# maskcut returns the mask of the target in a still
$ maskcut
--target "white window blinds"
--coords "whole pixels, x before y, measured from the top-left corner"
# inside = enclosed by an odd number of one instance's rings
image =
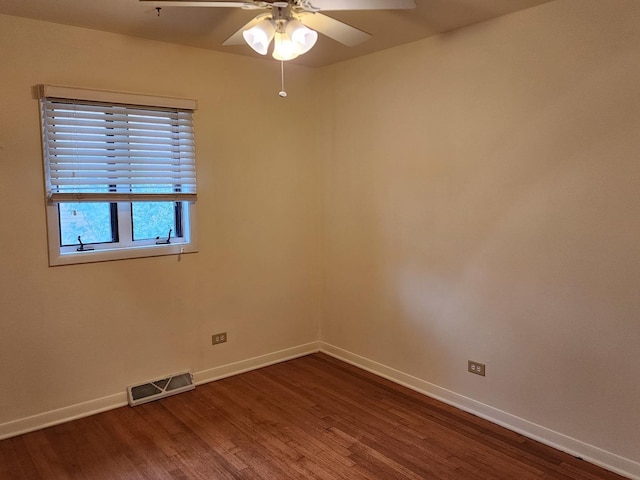
[[[81,201],[196,201],[195,149],[192,119],[195,102],[161,97],[152,97],[47,86],[41,86],[41,100],[43,131],[43,145],[48,198],[50,202]]]

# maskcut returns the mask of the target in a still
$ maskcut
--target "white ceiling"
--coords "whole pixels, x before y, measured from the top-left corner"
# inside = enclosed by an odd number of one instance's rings
[[[261,57],[247,46],[222,46],[223,41],[260,12],[231,8],[206,8],[166,7],[162,9],[159,16],[154,8],[135,0],[0,0],[0,14],[5,14],[94,29],[243,55]],[[309,53],[297,58],[293,63],[315,67],[327,65],[456,29],[513,12],[549,2],[554,0],[416,0],[417,8],[412,10],[359,11],[329,12],[325,14],[372,34],[373,38],[355,47],[347,47],[321,34],[316,45]]]

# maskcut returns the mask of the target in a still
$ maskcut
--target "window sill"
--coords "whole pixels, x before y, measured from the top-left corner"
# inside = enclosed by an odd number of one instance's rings
[[[117,249],[106,249],[81,252],[63,253],[50,252],[49,259],[49,266],[58,266],[100,262],[171,255],[180,255],[198,252],[197,246],[192,242],[188,244],[156,245],[143,246]]]

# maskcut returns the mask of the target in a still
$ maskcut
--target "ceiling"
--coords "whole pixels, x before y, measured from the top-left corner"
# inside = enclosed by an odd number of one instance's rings
[[[158,16],[156,9],[136,0],[0,0],[0,14],[17,16],[111,32],[242,55],[263,58],[246,45],[232,46],[222,46],[223,41],[260,12],[233,8],[210,8],[164,7]],[[330,16],[372,34],[374,38],[354,47],[348,47],[320,34],[316,47],[291,62],[316,68],[452,30],[548,2],[554,0],[416,0],[417,8],[413,10],[355,11],[325,12]]]

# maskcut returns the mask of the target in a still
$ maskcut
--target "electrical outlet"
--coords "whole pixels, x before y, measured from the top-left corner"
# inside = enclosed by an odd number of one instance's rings
[[[225,332],[224,332],[212,335],[212,345],[216,345],[218,344],[227,342],[227,333]]]
[[[486,368],[485,364],[478,362],[469,360],[468,363],[468,372],[476,374],[481,376],[485,376],[485,372]]]

